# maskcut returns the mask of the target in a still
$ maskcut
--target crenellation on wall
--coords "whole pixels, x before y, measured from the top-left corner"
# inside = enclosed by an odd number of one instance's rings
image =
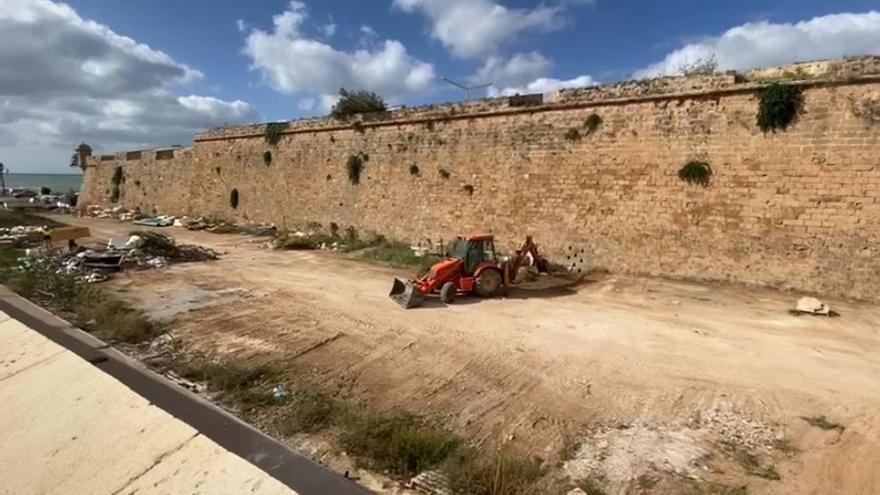
[[[263,124],[197,134],[195,147],[175,151],[172,159],[156,160],[156,153],[144,151],[139,160],[126,161],[124,152],[111,161],[92,159],[84,172],[83,204],[107,204],[114,170],[122,166],[126,180],[118,204],[143,211],[216,217],[239,222],[269,222],[288,227],[333,223],[412,242],[435,242],[473,231],[495,232],[501,247],[510,250],[529,233],[555,261],[566,263],[574,248],[587,265],[622,272],[757,284],[877,300],[880,265],[880,125],[865,116],[859,103],[880,94],[880,77],[872,76],[878,57],[838,60],[817,77],[790,82],[802,86],[804,112],[785,131],[762,133],[755,124],[759,91],[768,81],[746,81],[733,74],[663,79],[564,91],[539,105],[521,106],[505,98],[404,109],[359,118],[363,127],[329,118],[295,121],[275,146],[266,143]],[[709,162],[713,171],[708,187],[687,184],[677,177],[681,166],[693,159]],[[358,185],[350,183],[345,167],[349,156],[368,155]],[[592,131],[583,124],[593,113],[601,117],[602,124]],[[231,190],[238,190],[238,208],[230,206]],[[261,158],[267,150],[273,154],[269,166]]]

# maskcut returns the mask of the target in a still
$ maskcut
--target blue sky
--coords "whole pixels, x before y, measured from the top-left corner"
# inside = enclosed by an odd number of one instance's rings
[[[79,141],[89,142],[98,152],[188,142],[193,131],[213,126],[261,120],[281,120],[325,113],[340,85],[376,90],[393,103],[410,105],[459,99],[463,95],[439,80],[440,75],[473,82],[492,82],[491,95],[521,92],[548,92],[559,88],[671,73],[690,62],[714,57],[720,69],[737,69],[815,59],[880,52],[880,2],[860,0],[703,1],[699,0],[548,0],[541,2],[518,0],[304,0],[113,0],[3,0],[0,10],[0,132],[0,159],[16,171],[66,172],[71,150]]]

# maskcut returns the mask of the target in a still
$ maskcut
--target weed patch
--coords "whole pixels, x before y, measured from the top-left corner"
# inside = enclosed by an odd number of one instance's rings
[[[274,403],[272,393],[268,389],[269,381],[278,374],[275,370],[267,366],[261,366],[253,368],[245,368],[229,363],[219,363],[197,360],[185,364],[180,371],[181,376],[190,380],[206,383],[209,391],[218,395],[221,401],[241,407],[265,406]]]
[[[289,126],[289,122],[273,122],[268,124],[267,122],[264,133],[264,140],[271,146],[276,146]]]
[[[584,126],[587,130],[588,135],[592,134],[600,128],[604,120],[597,114],[593,113],[584,121]]]
[[[343,425],[342,442],[347,451],[368,462],[374,467],[388,470],[396,474],[410,476],[441,463],[457,448],[458,440],[448,432],[408,416],[394,417],[383,417],[351,413],[342,419]]]
[[[704,186],[708,186],[712,174],[712,170],[708,163],[694,160],[687,163],[678,171],[678,175],[679,179],[688,183]]]
[[[769,131],[785,130],[796,118],[802,106],[802,99],[801,88],[794,86],[782,85],[775,83],[760,91],[759,109],[757,115],[757,126],[765,133]]]
[[[349,180],[351,184],[355,185],[359,184],[362,171],[363,170],[364,162],[368,161],[368,156],[362,153],[349,156],[349,157],[346,163],[346,169]]]
[[[2,255],[2,278],[14,291],[50,310],[59,312],[68,317],[74,324],[104,340],[135,344],[153,339],[161,333],[161,328],[151,321],[141,312],[131,307],[105,290],[85,282],[73,275],[61,271],[50,259],[42,257],[34,257],[15,259],[15,254],[5,249]]]
[[[546,475],[546,470],[538,459],[520,456],[505,452],[500,452],[487,456],[472,449],[462,449],[451,456],[444,465],[444,471],[455,493],[465,493],[473,495],[529,495],[543,492],[539,487],[540,480]]]
[[[263,152],[263,162],[266,166],[270,166],[272,162],[272,155],[271,151],[267,150]]]
[[[572,127],[572,128],[568,129],[564,136],[566,140],[573,142],[578,141],[582,138],[580,131],[576,128]]]
[[[333,399],[324,394],[312,389],[301,388],[291,392],[283,407],[283,412],[274,423],[275,428],[282,434],[286,436],[302,432],[312,432],[321,430],[330,426],[336,422],[343,410],[343,406]]]

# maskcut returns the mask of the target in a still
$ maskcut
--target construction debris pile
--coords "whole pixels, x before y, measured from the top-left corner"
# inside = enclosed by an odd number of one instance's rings
[[[10,246],[19,248],[36,246],[43,242],[49,233],[48,229],[43,226],[16,226],[9,228],[4,228],[0,229],[0,245]]]
[[[177,244],[169,237],[153,232],[134,232],[127,240],[120,242],[111,239],[105,248],[89,249],[81,248],[60,254],[33,251],[29,251],[22,264],[37,262],[55,264],[59,272],[76,276],[87,282],[100,282],[109,279],[113,272],[136,269],[164,268],[174,263],[216,260],[220,256],[212,249],[193,245]]]
[[[206,217],[200,217],[194,218],[186,216],[179,217],[168,215],[148,216],[136,211],[129,210],[121,206],[109,207],[102,207],[95,205],[89,205],[82,211],[85,216],[100,218],[113,218],[143,226],[152,227],[168,227],[172,226],[185,228],[189,230],[203,230],[218,233],[236,233],[257,236],[273,236],[276,232],[276,226],[269,224],[255,224],[237,225],[221,220],[217,220]]]

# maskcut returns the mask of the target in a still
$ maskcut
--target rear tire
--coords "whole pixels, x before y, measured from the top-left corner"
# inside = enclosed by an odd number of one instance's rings
[[[443,284],[440,291],[440,298],[444,303],[448,304],[452,304],[454,301],[456,296],[457,290],[456,284],[450,281]]]
[[[475,283],[475,289],[478,295],[488,298],[495,296],[498,292],[502,284],[502,278],[500,272],[494,269],[486,269],[477,276]]]

